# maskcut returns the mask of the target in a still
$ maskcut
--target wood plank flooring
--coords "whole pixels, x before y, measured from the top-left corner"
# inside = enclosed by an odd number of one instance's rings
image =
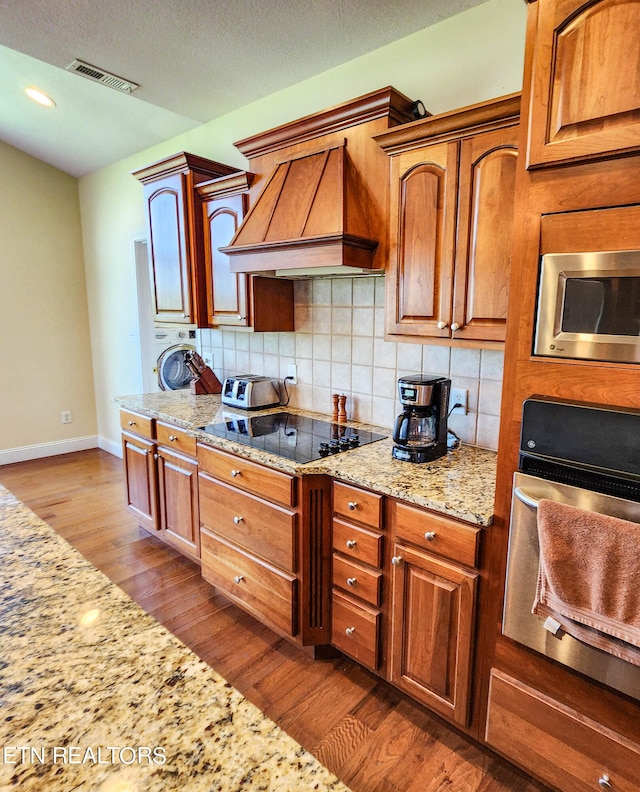
[[[540,792],[540,786],[347,658],[314,660],[237,608],[201,579],[198,567],[140,528],[125,507],[121,460],[99,449],[0,467],[0,481],[129,595],[344,781],[355,792]]]

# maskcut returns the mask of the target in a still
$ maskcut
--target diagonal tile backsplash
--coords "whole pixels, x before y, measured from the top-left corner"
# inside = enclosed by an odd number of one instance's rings
[[[501,350],[484,350],[384,341],[384,277],[361,277],[305,280],[295,282],[295,333],[255,333],[232,330],[198,330],[198,347],[201,353],[212,352],[214,359],[214,371],[221,381],[228,375],[249,373],[274,377],[282,381],[293,363],[297,366],[297,385],[289,385],[290,405],[329,414],[332,408],[332,392],[347,394],[347,417],[391,428],[400,407],[397,397],[397,378],[405,374],[425,373],[451,377],[452,387],[468,389],[468,415],[451,414],[449,425],[465,443],[495,450],[497,446],[504,355]]]

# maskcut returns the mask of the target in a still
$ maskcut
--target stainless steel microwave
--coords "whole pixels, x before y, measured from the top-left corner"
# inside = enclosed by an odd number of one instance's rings
[[[552,254],[541,256],[537,312],[534,340],[534,355],[616,362],[640,363],[640,250]]]

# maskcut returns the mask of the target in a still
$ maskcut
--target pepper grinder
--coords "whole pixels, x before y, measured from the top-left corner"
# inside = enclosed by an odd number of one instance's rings
[[[339,399],[339,395],[336,393],[332,394],[333,406],[332,418],[333,422],[338,422],[339,418],[339,409],[338,405]]]
[[[340,395],[338,398],[338,421],[343,422],[347,420],[346,409],[346,403],[347,397],[344,395]]]

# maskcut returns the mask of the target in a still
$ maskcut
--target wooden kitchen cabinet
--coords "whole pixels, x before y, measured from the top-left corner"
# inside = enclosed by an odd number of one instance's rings
[[[195,456],[195,440],[177,427],[156,421],[159,522],[160,537],[185,555],[199,563],[200,555],[199,506],[197,467]]]
[[[300,478],[198,443],[202,576],[239,606],[282,635],[304,646],[328,645],[330,637],[330,491],[327,477],[310,475]]]
[[[597,0],[593,3],[582,0],[537,0],[534,11],[537,15],[537,29],[533,48],[527,164],[530,168],[567,162],[575,162],[640,149],[640,95],[636,78],[640,72],[640,50],[638,46],[638,32],[640,28],[640,5],[634,0]]]
[[[390,265],[386,280],[386,335],[391,339],[424,343],[425,338],[465,344],[504,341],[511,256],[520,97],[513,95],[408,124],[376,137],[391,159]]]
[[[518,763],[531,773],[564,792],[586,792],[599,789],[609,789],[618,792],[636,792],[640,787],[640,746],[618,733],[547,696],[524,682],[494,669],[491,676],[486,738],[488,744],[505,755],[518,758]]]
[[[463,726],[469,725],[478,573],[455,562],[461,557],[467,561],[476,551],[480,529],[438,516],[430,523],[430,513],[397,503],[395,532],[396,540],[392,550],[391,658],[390,681],[423,704]],[[425,548],[433,544],[437,552],[426,552]],[[466,541],[461,539],[460,532],[468,531]],[[450,527],[452,539],[446,538]]]
[[[196,188],[201,210],[204,234],[204,246],[203,250],[206,298],[206,326],[246,328],[259,332],[281,332],[294,330],[293,281],[258,277],[230,271],[229,256],[220,249],[228,245],[243,220],[248,204],[248,191],[254,175],[244,170],[233,174],[204,182]]]
[[[146,529],[156,531],[158,527],[157,478],[156,447],[154,436],[154,423],[152,419],[127,410],[120,410],[120,421],[122,429],[122,442],[126,500],[128,509]]]
[[[206,280],[204,263],[202,214],[196,207],[195,187],[203,181],[233,173],[237,169],[183,152],[132,173],[143,183],[146,206],[146,215],[149,238],[149,253],[151,289],[155,321],[207,325]]]
[[[334,506],[333,535],[332,645],[372,670],[379,671],[382,664],[383,594],[383,577],[382,567],[384,535],[382,529],[383,499],[381,495],[336,481],[333,485],[333,502]]]

